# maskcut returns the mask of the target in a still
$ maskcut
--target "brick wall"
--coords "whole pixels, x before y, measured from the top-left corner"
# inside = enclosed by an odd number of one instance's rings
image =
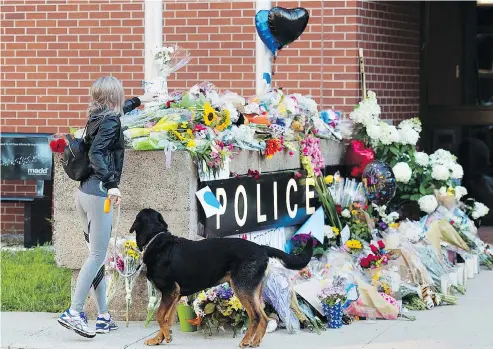
[[[69,126],[83,126],[88,98],[88,89],[93,81],[102,75],[113,75],[122,79],[128,97],[141,94],[141,82],[144,76],[144,6],[142,0],[100,0],[96,1],[62,0],[4,0],[0,2],[1,22],[1,76],[2,85],[1,122],[2,132],[66,132]],[[302,6],[308,9],[311,17],[307,29],[300,39],[281,51],[274,66],[273,83],[291,93],[296,92],[312,95],[324,108],[333,108],[349,112],[361,97],[358,68],[358,48],[365,49],[368,88],[377,91],[386,118],[400,119],[416,115],[418,110],[419,28],[419,2],[400,3],[351,1],[304,1],[273,1],[273,6],[293,7]],[[177,44],[189,50],[193,58],[190,64],[171,77],[168,85],[171,89],[188,87],[205,80],[215,83],[219,88],[232,90],[246,96],[254,94],[255,72],[255,52],[254,1],[212,1],[164,0],[164,43]],[[22,225],[22,207],[2,206],[2,230]],[[31,184],[2,182],[2,186],[17,193],[32,193],[34,189],[26,189]]]
[[[376,92],[385,117],[389,119],[400,120],[419,115],[419,65],[420,43],[420,4],[416,2],[395,2],[373,1],[371,2],[361,2],[358,11],[359,28],[358,33],[358,41],[359,47],[364,49],[367,88]]]

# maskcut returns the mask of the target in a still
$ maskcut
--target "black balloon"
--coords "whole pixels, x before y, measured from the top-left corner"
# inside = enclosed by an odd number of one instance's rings
[[[386,204],[395,196],[397,184],[392,168],[387,164],[381,161],[373,161],[366,166],[362,175],[362,180],[365,193],[369,201],[380,206]]]
[[[268,21],[268,25],[271,33],[278,43],[281,48],[295,41],[304,31],[308,23],[309,17],[308,11],[304,8],[287,9],[280,7],[273,7],[269,12]]]

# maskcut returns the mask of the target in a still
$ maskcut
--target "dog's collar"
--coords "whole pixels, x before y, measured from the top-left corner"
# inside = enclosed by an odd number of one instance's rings
[[[158,236],[165,233],[165,231],[164,231],[162,232],[161,232],[157,234],[144,246],[141,254],[142,256],[142,260],[144,259],[144,255],[147,249]]]

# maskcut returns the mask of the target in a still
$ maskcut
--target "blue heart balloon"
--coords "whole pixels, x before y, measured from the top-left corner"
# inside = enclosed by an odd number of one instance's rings
[[[258,34],[262,41],[272,53],[275,57],[277,50],[281,48],[280,44],[277,41],[272,34],[269,28],[268,22],[269,14],[269,10],[260,10],[255,17],[255,23]]]
[[[217,209],[221,208],[220,207],[220,203],[219,202],[213,193],[209,191],[208,191],[204,193],[204,202],[213,207]]]

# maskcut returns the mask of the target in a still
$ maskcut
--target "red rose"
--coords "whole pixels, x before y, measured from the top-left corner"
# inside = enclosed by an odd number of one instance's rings
[[[370,264],[370,262],[368,258],[367,257],[363,257],[360,261],[360,264],[362,268],[369,268]]]
[[[339,216],[342,212],[342,206],[340,205],[336,205],[336,211]]]
[[[58,138],[60,139],[52,140],[49,145],[52,151],[52,152],[59,153],[63,153],[66,146],[66,143],[64,139],[62,138]]]
[[[379,253],[379,249],[375,246],[372,244],[370,246],[371,251],[375,254],[378,254]]]
[[[166,106],[167,108],[171,108],[171,103],[172,103],[176,102],[173,100],[168,101],[166,102]]]
[[[381,240],[378,241],[378,246],[380,249],[384,249],[385,247],[385,245],[383,241]]]
[[[376,260],[376,256],[372,254],[370,254],[366,257],[369,263],[371,263]]]

